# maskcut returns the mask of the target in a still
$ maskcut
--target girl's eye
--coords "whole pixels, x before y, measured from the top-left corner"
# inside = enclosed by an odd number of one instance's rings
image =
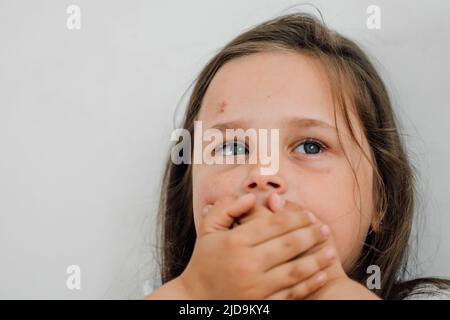
[[[221,153],[225,156],[245,155],[249,153],[247,148],[245,144],[238,142],[230,142],[228,143],[223,144],[225,145],[220,146],[216,149],[216,153]]]
[[[317,154],[324,151],[325,147],[320,143],[316,141],[305,141],[297,146],[295,149],[295,151],[303,154]]]

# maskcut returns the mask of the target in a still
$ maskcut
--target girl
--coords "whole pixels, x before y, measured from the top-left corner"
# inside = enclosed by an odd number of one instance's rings
[[[403,299],[419,292],[416,288],[427,288],[436,293],[450,285],[449,280],[423,279],[404,282],[400,280],[407,262],[407,246],[413,218],[413,174],[399,135],[387,91],[380,77],[362,50],[352,41],[330,30],[313,17],[305,14],[289,14],[264,23],[242,34],[225,46],[206,66],[197,78],[185,115],[183,127],[194,137],[194,121],[201,121],[204,129],[246,129],[253,128],[279,129],[278,150],[271,150],[279,157],[279,171],[270,175],[261,174],[261,164],[175,164],[169,160],[165,172],[160,211],[162,226],[161,243],[161,274],[163,285],[147,297],[153,299],[388,299]],[[251,153],[252,137],[225,141],[213,149],[214,156],[226,158],[247,158]],[[196,140],[192,152],[201,147]]]

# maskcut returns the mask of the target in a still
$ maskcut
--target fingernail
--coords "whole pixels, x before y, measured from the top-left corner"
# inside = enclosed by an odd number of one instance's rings
[[[273,197],[275,201],[276,206],[280,209],[283,208],[283,207],[285,203],[285,199],[283,197],[276,193],[275,194],[274,192]]]
[[[308,212],[308,216],[311,222],[311,223],[315,223],[317,220],[314,214],[310,212]]]
[[[335,250],[331,248],[330,248],[326,250],[325,253],[325,257],[331,260],[335,258],[336,256]]]
[[[324,237],[325,235],[325,237],[329,236],[330,232],[330,228],[326,225],[322,225],[320,229],[320,230]]]
[[[327,274],[324,272],[322,271],[318,273],[316,277],[316,281],[320,284],[324,284],[327,278]]]

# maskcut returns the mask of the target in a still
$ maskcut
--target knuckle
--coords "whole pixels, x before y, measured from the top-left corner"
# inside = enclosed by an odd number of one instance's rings
[[[310,279],[309,279],[303,283],[303,289],[304,295],[312,293],[315,289],[315,284],[314,280]]]
[[[295,299],[295,297],[293,289],[289,289],[285,294],[285,299],[287,300],[291,300]]]
[[[286,299],[289,300],[294,300],[300,298],[301,298],[300,292],[299,291],[297,287],[295,287],[291,289],[286,293]]]
[[[290,278],[294,280],[302,279],[303,277],[303,272],[301,268],[296,264],[294,264],[291,268],[288,275],[289,277]]]
[[[288,250],[293,248],[294,247],[297,240],[297,237],[295,233],[292,234],[286,237],[282,241],[282,245],[283,249]]]

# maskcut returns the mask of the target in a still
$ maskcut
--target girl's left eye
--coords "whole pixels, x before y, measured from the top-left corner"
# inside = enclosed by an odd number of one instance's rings
[[[230,143],[226,143],[218,148],[215,153],[222,153],[224,157],[225,156],[228,156],[245,155],[249,153],[247,148],[245,144],[238,142],[228,142]]]
[[[317,154],[323,152],[325,148],[323,144],[317,141],[309,140],[304,142],[303,142],[296,147],[294,151],[304,154]]]

